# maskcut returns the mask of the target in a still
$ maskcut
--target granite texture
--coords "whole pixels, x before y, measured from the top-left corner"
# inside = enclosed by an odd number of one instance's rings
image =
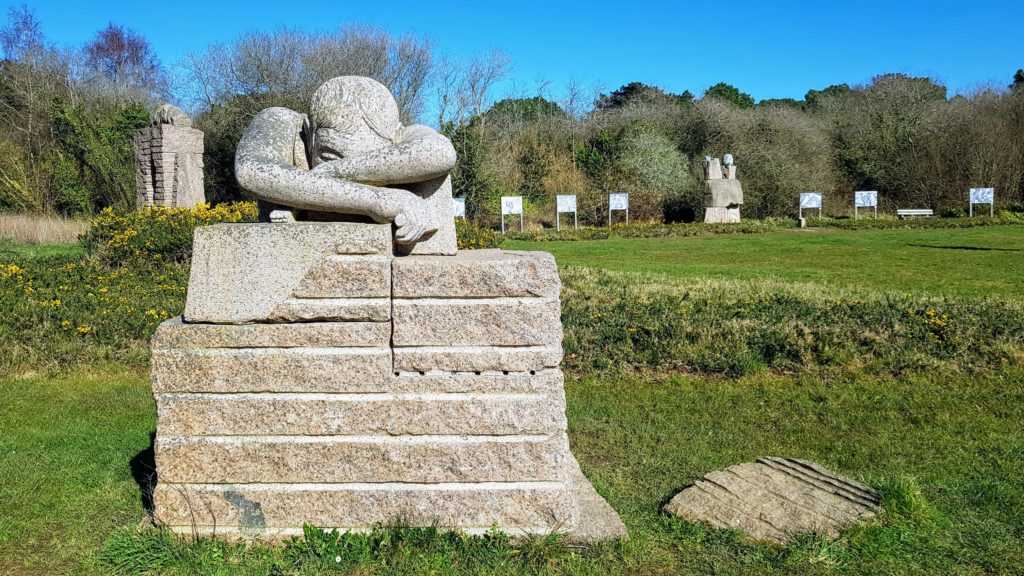
[[[741,184],[739,180],[720,179],[706,181],[708,202],[707,206],[714,207],[733,207],[743,204],[743,193]]]
[[[301,323],[228,325],[224,324],[185,324],[179,316],[163,322],[157,329],[151,341],[151,347],[156,350],[219,348],[245,349],[250,348],[327,348],[366,347],[389,348],[390,344],[392,327],[390,322],[306,322]]]
[[[559,527],[575,527],[577,510],[574,499],[567,497],[567,482],[515,482],[511,483],[378,484],[322,484],[312,483],[290,484],[158,484],[154,493],[158,522],[174,526],[234,526],[250,537],[259,537],[269,528],[301,527],[301,521],[321,527],[369,528],[385,519],[400,520],[409,525],[451,527],[483,531],[498,525],[513,535],[521,531],[546,534]]]
[[[550,436],[435,436],[415,437],[363,436],[330,436],[158,437],[154,446],[161,481],[175,483],[282,483],[407,482],[412,483],[550,481],[565,480],[567,443],[564,433]]]
[[[222,224],[199,228],[195,231],[192,263],[184,319],[192,323],[239,323],[269,321],[280,305],[293,299],[295,290],[301,286],[311,272],[317,277],[319,263],[324,259],[342,262],[333,258],[342,246],[345,254],[356,253],[391,257],[390,227],[386,225],[347,223],[295,223],[270,226],[258,224]],[[301,309],[293,313],[283,310],[278,319],[284,321],[301,315]],[[378,312],[361,315],[386,321],[391,315]],[[353,262],[363,262],[357,259],[348,259]]]
[[[436,371],[459,372],[482,372],[489,371],[512,372],[530,372],[547,368],[555,368],[560,364],[563,354],[562,347],[558,346],[535,346],[513,347],[482,346],[474,347],[469,346],[453,347],[436,346],[430,347],[397,347],[393,349],[395,370],[402,372],[425,372]]]
[[[397,258],[393,264],[393,294],[395,298],[409,299],[420,298],[475,298],[526,297],[559,298],[561,284],[554,258],[549,253],[507,251],[494,249],[461,251],[454,258],[414,257]]]
[[[392,294],[391,283],[391,256],[366,256],[334,255],[315,262],[292,293],[295,298],[390,298]]]
[[[247,539],[275,539],[300,534],[304,523],[355,531],[394,521],[481,533],[495,526],[510,534],[565,532],[570,542],[626,537],[625,526],[582,474],[568,447],[561,359],[560,285],[554,260],[548,254],[487,251],[449,256],[393,255],[389,225],[299,222],[215,227],[198,231],[185,318],[163,322],[152,340],[153,387],[157,408],[155,520],[177,532]]]
[[[531,394],[323,394],[319,393],[195,394],[166,393],[156,395],[160,434],[182,436],[263,435],[454,435],[466,434],[491,436],[553,434],[565,429],[564,399]]]
[[[563,337],[559,300],[547,298],[498,298],[494,299],[393,299],[393,343],[394,347],[430,346],[560,346]]]
[[[394,374],[391,348],[211,348],[207,349],[154,349],[152,355],[152,386],[155,393],[182,391],[196,391],[233,393],[275,391],[280,392],[378,392],[386,389]]]
[[[266,213],[291,211],[291,219],[304,220],[310,213],[316,218],[360,216],[395,225],[395,239],[400,254],[453,254],[457,253],[449,173],[455,165],[456,155],[450,141],[427,126],[402,126],[397,103],[386,87],[371,78],[344,75],[325,81],[312,95],[309,117],[284,108],[269,108],[257,114],[243,134],[236,152],[235,171],[240,185],[258,199],[274,207]],[[270,220],[290,218],[278,215]]]

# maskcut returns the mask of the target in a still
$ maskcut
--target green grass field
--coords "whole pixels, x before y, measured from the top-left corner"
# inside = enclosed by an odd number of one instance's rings
[[[1024,299],[1024,232],[1016,225],[955,229],[861,230],[853,232],[826,228],[787,230],[748,235],[704,236],[688,238],[654,238],[620,239],[586,242],[511,242],[506,247],[512,249],[540,249],[554,253],[561,266],[576,265],[623,272],[656,273],[678,278],[757,279],[773,278],[795,282],[808,282],[827,287],[865,288],[869,290],[903,291],[926,295],[952,295],[966,297],[1002,297]]]
[[[75,249],[0,247],[0,265],[15,260],[27,272],[0,285],[0,300],[20,318],[0,320],[0,347],[27,340],[33,346],[0,382],[0,574],[333,574],[335,552],[346,555],[342,574],[1024,574],[1024,329],[1024,227],[1000,226],[951,230],[782,231],[751,235],[511,244],[509,248],[550,250],[563,267],[569,437],[583,470],[628,524],[631,540],[575,551],[544,540],[519,544],[456,539],[409,530],[358,538],[342,547],[247,548],[214,542],[188,543],[155,531],[134,531],[145,510],[136,478],[145,477],[155,416],[144,353],[112,354],[111,348],[144,346],[143,332],[156,324],[96,319],[89,334],[60,333],[54,311],[32,306],[69,279],[42,271],[82,259]],[[736,533],[716,531],[663,515],[659,508],[675,492],[711,470],[765,455],[809,458],[886,491],[885,512],[875,521],[853,528],[832,544],[809,536],[782,548],[748,542]],[[83,286],[64,295],[67,318],[95,314],[99,282],[113,301],[159,282],[183,283],[186,275],[154,273],[112,280],[91,271],[75,277]],[[150,296],[173,313],[182,304],[179,290]],[[70,360],[52,365],[37,359],[63,354]],[[737,365],[719,362],[736,356],[745,358]]]

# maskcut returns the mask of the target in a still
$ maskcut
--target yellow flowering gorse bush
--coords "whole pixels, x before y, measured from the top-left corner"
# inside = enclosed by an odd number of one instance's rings
[[[255,222],[258,214],[255,202],[239,202],[218,205],[214,207],[202,203],[194,208],[164,208],[154,207],[127,213],[105,209],[94,219],[82,240],[89,253],[105,264],[119,266],[127,263],[156,262],[187,262],[191,256],[192,236],[196,227],[220,223]]]

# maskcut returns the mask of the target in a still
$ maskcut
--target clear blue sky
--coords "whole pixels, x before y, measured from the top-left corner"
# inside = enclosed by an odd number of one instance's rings
[[[80,45],[111,21],[138,31],[149,40],[164,63],[171,66],[185,54],[234,37],[249,29],[269,30],[283,26],[312,30],[329,30],[346,23],[371,23],[395,32],[429,35],[439,50],[459,58],[500,48],[509,55],[514,65],[513,78],[500,87],[497,96],[534,94],[538,80],[550,81],[555,93],[571,78],[584,85],[610,90],[630,81],[643,81],[677,93],[687,89],[697,94],[718,81],[728,82],[758,98],[802,97],[807,90],[837,83],[859,84],[882,72],[901,72],[935,77],[957,93],[988,84],[1008,85],[1014,71],[1024,66],[1024,0],[926,1],[717,1],[695,2],[607,1],[573,2],[522,0],[514,3],[494,2],[332,1],[301,0],[234,2],[179,0],[80,2],[37,0],[27,3],[34,8],[47,36],[58,45]]]

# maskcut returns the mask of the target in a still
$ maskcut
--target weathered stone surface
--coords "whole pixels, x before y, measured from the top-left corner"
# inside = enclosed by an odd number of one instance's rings
[[[550,436],[287,436],[157,437],[155,450],[161,481],[176,483],[289,483],[398,482],[421,483],[456,482],[558,481],[566,479],[568,445],[564,433]]]
[[[499,371],[504,372],[528,372],[557,367],[561,361],[563,353],[561,346],[497,347],[493,346],[475,347],[468,346],[454,347],[433,346],[435,347],[405,347],[393,349],[395,370],[402,372],[428,372],[432,371],[469,372]]]
[[[763,458],[754,463],[746,463],[710,473],[674,497],[665,507],[666,511],[696,521],[704,521],[718,528],[741,529],[753,538],[784,544],[795,534],[816,533],[835,538],[842,529],[854,522],[873,516],[880,509],[881,493],[847,478],[836,475],[812,462],[794,459]]]
[[[228,348],[244,349],[249,348],[337,347],[369,347],[386,348],[390,347],[391,327],[390,322],[306,322],[300,323],[227,325],[223,324],[195,324],[183,323],[181,317],[175,317],[164,322],[158,327],[150,343],[154,350],[165,349]]]
[[[578,511],[572,498],[567,497],[567,482],[517,482],[513,483],[371,484],[173,484],[160,482],[154,493],[157,521],[173,526],[235,526],[248,537],[261,536],[266,528],[299,527],[306,523],[324,527],[368,528],[383,519],[400,520],[410,525],[452,527],[484,531],[498,524],[513,535],[522,531],[546,534],[557,528],[575,526]]]
[[[557,346],[561,344],[563,334],[558,300],[547,298],[497,298],[493,299],[394,299],[393,304],[393,345],[397,347],[416,346]]]
[[[743,193],[741,183],[737,180],[720,179],[718,180],[708,180],[706,183],[707,189],[706,193],[709,198],[709,202],[706,206],[715,207],[731,207],[743,204]]]
[[[205,201],[203,182],[203,133],[191,127],[191,119],[177,107],[164,104],[153,112],[150,126],[139,130],[134,137],[134,147],[136,163],[137,204],[140,208],[150,206],[191,208]]]
[[[467,392],[496,393],[537,393],[546,395],[564,403],[563,378],[561,371],[556,369],[536,370],[533,374],[529,372],[516,372],[506,373],[495,371],[483,372],[479,374],[472,372],[428,372],[422,375],[418,372],[399,372],[388,388],[395,393],[410,392],[462,393]]]
[[[160,435],[184,436],[259,435],[360,435],[377,434],[400,435],[520,435],[553,434],[565,430],[564,402],[560,398],[531,394],[360,394],[280,393],[188,394],[156,394]]]
[[[152,355],[152,384],[154,393],[181,391],[230,392],[354,392],[376,392],[385,390],[393,377],[392,352],[387,348],[276,348],[226,349],[156,349]]]
[[[393,264],[393,291],[395,298],[462,298],[535,297],[558,298],[561,284],[554,258],[549,253],[496,250],[470,250],[460,252],[454,257],[417,257],[413,256],[396,259]]]
[[[307,273],[293,293],[295,298],[391,298],[391,256],[363,256],[337,255],[328,257],[315,263]]]
[[[391,300],[387,298],[321,298],[305,299],[291,298],[280,303],[267,316],[266,320],[273,322],[298,322],[321,321],[346,322],[384,322],[391,318]]]
[[[277,307],[288,299],[318,261],[336,254],[338,246],[346,246],[346,253],[375,254],[389,256],[391,252],[390,227],[386,225],[347,223],[293,223],[270,226],[259,224],[223,224],[199,228],[195,232],[192,264],[184,317],[186,321],[194,323],[240,323],[266,321]]]
[[[291,219],[328,218],[332,215],[356,215],[395,225],[395,239],[400,253],[429,254],[456,254],[450,173],[456,162],[455,150],[447,139],[427,126],[402,126],[397,103],[386,87],[367,77],[343,76],[326,80],[312,95],[309,117],[284,108],[267,108],[255,116],[243,134],[236,151],[235,173],[240,185],[258,199],[278,208],[266,211],[273,218],[274,212],[291,211]]]
[[[737,223],[741,221],[740,216],[740,211],[739,207],[728,208],[726,207],[706,207],[704,223]]]

